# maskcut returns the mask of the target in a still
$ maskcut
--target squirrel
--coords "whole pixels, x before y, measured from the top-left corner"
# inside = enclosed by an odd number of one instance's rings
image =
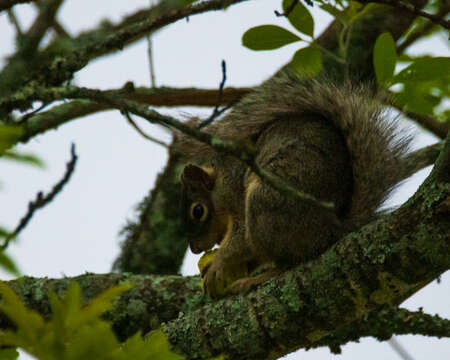
[[[289,184],[321,201],[334,203],[332,211],[315,203],[283,195],[261,179],[237,158],[217,152],[207,145],[182,134],[174,146],[185,157],[186,165],[181,173],[183,217],[192,252],[197,254],[210,249],[218,244],[219,248],[211,263],[203,269],[204,290],[212,297],[216,296],[215,283],[223,277],[224,267],[243,263],[274,264],[273,269],[259,275],[238,280],[230,286],[233,293],[245,291],[290,267],[313,259],[321,254],[345,234],[365,224],[375,217],[377,210],[397,183],[402,180],[403,168],[402,159],[408,151],[410,136],[401,135],[395,121],[386,116],[380,102],[368,87],[348,83],[339,85],[328,79],[301,78],[291,71],[284,71],[276,77],[264,83],[236,104],[228,114],[205,128],[207,132],[217,137],[250,142],[256,150],[256,163],[261,167],[279,176]]]

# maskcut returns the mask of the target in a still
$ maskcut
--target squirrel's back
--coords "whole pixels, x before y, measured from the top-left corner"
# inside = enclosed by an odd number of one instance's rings
[[[256,140],[260,134],[274,122],[285,116],[294,117],[301,121],[311,115],[317,115],[331,122],[343,135],[351,159],[353,178],[352,195],[344,221],[348,227],[361,225],[370,220],[377,208],[381,205],[395,185],[402,177],[403,171],[401,161],[408,148],[410,137],[400,136],[396,121],[387,117],[379,98],[374,97],[372,91],[366,86],[347,83],[339,85],[328,79],[301,79],[293,72],[285,71],[267,81],[241,100],[226,116],[207,127],[206,131],[220,137]],[[184,151],[189,148],[188,152],[192,158],[199,157],[207,158],[215,152],[208,145],[199,143],[193,140],[185,139]]]

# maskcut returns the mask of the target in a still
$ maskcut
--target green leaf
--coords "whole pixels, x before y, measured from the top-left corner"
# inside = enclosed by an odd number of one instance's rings
[[[341,10],[330,4],[326,3],[327,4],[322,4],[321,3],[320,8],[327,12],[344,25],[348,24],[349,20],[347,17],[345,12]]]
[[[322,65],[322,54],[320,50],[312,46],[308,46],[310,47],[303,48],[299,50],[295,53],[293,58],[291,62],[291,66],[299,73],[303,75],[311,76],[315,75],[321,71]]]
[[[6,151],[3,155],[4,158],[12,160],[17,162],[30,164],[41,168],[45,165],[44,164],[39,158],[31,154],[21,154],[14,151]]]
[[[289,22],[299,31],[309,36],[314,37],[314,20],[309,11],[302,3],[303,2],[298,1],[291,12],[289,13],[288,18]],[[291,6],[294,0],[283,0],[282,5],[283,11],[286,13]]]
[[[13,143],[17,141],[18,138],[23,134],[23,130],[22,127],[18,126],[12,126],[0,124],[0,153],[9,148]]]
[[[150,352],[151,356],[148,357],[153,360],[181,360],[185,358],[175,353],[170,350],[170,346],[167,335],[160,329],[157,330],[153,331],[150,335],[147,340],[150,348]]]
[[[7,338],[8,332],[4,332],[3,335],[0,339],[0,345],[10,345],[17,346],[23,343],[31,342],[32,343],[38,341],[40,334],[45,324],[43,318],[38,313],[28,310],[13,290],[5,283],[0,281],[0,294],[2,300],[0,304],[0,311],[4,313],[18,328],[17,335],[20,343],[14,343],[2,342]],[[9,335],[9,339],[13,338]]]
[[[434,115],[434,108],[442,101],[442,97],[436,96],[432,93],[432,87],[429,87],[430,83],[406,83],[402,91],[395,94],[394,101],[401,107],[416,113],[430,115]]]
[[[437,80],[443,78],[450,78],[450,57],[426,57],[424,58],[419,58],[406,68],[404,69],[394,77],[394,83],[416,82]]]
[[[301,38],[287,30],[283,28],[273,25],[262,25],[250,29],[245,32],[242,38],[242,42],[244,46],[252,50],[269,50],[276,49],[291,43],[302,40]]]
[[[19,354],[15,348],[8,348],[4,349],[1,349],[0,352],[0,359],[3,360],[14,360],[18,359],[19,355]]]
[[[78,326],[80,324],[86,323],[98,317],[111,308],[112,308],[114,298],[115,298],[132,287],[132,284],[124,282],[105,291],[101,294],[93,301],[81,310],[74,321],[74,326]]]
[[[1,267],[5,270],[13,275],[17,276],[21,275],[16,265],[12,259],[2,251],[0,251],[0,267]]]
[[[373,63],[375,71],[377,81],[379,85],[384,86],[390,83],[394,73],[396,61],[396,51],[395,42],[390,33],[386,32],[378,36],[374,48],[373,59]]]

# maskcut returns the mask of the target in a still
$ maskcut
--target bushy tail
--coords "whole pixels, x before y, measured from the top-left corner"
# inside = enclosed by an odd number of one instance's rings
[[[297,75],[289,72],[283,72],[277,77],[270,80],[242,99],[225,118],[208,127],[208,131],[220,136],[236,138],[245,138],[256,135],[269,123],[276,120],[282,114],[295,114],[301,122],[302,114],[311,113],[319,114],[333,123],[344,135],[353,165],[353,193],[349,210],[344,220],[346,227],[358,226],[370,221],[378,207],[382,204],[398,181],[402,179],[405,172],[402,160],[408,148],[410,137],[400,133],[394,120],[387,117],[378,99],[374,99],[370,90],[366,87],[352,84],[338,85],[329,80],[319,79],[299,79]]]

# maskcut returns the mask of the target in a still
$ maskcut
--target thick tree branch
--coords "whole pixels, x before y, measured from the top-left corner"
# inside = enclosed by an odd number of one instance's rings
[[[424,286],[450,267],[450,205],[450,142],[448,138],[434,169],[426,181],[408,202],[392,214],[364,227],[357,232],[348,235],[319,258],[261,286],[255,291],[245,296],[239,296],[216,302],[198,311],[190,313],[167,324],[162,330],[168,334],[173,346],[180,352],[196,358],[208,358],[224,352],[234,359],[258,359],[282,355],[303,347],[307,348],[348,324],[363,317],[384,305],[396,305]]]
[[[450,205],[450,142],[448,139],[433,171],[414,196],[398,210],[346,236],[320,257],[262,285],[250,294],[230,297],[216,302],[206,301],[200,290],[198,277],[103,275],[86,275],[76,278],[88,299],[120,281],[131,280],[136,286],[120,298],[115,309],[108,316],[121,339],[131,335],[138,329],[148,330],[158,326],[162,322],[168,322],[163,328],[175,349],[193,358],[208,358],[224,352],[234,359],[257,359],[282,355],[301,347],[308,348],[327,344],[336,350],[339,345],[356,338],[358,333],[384,339],[393,334],[401,334],[414,326],[417,332],[435,336],[448,336],[449,330],[448,320],[384,307],[397,305],[448,269],[450,265]],[[23,278],[10,282],[29,306],[48,315],[47,289],[50,285],[59,293],[66,289],[71,279],[56,280]],[[0,327],[5,328],[10,324],[0,320]]]

